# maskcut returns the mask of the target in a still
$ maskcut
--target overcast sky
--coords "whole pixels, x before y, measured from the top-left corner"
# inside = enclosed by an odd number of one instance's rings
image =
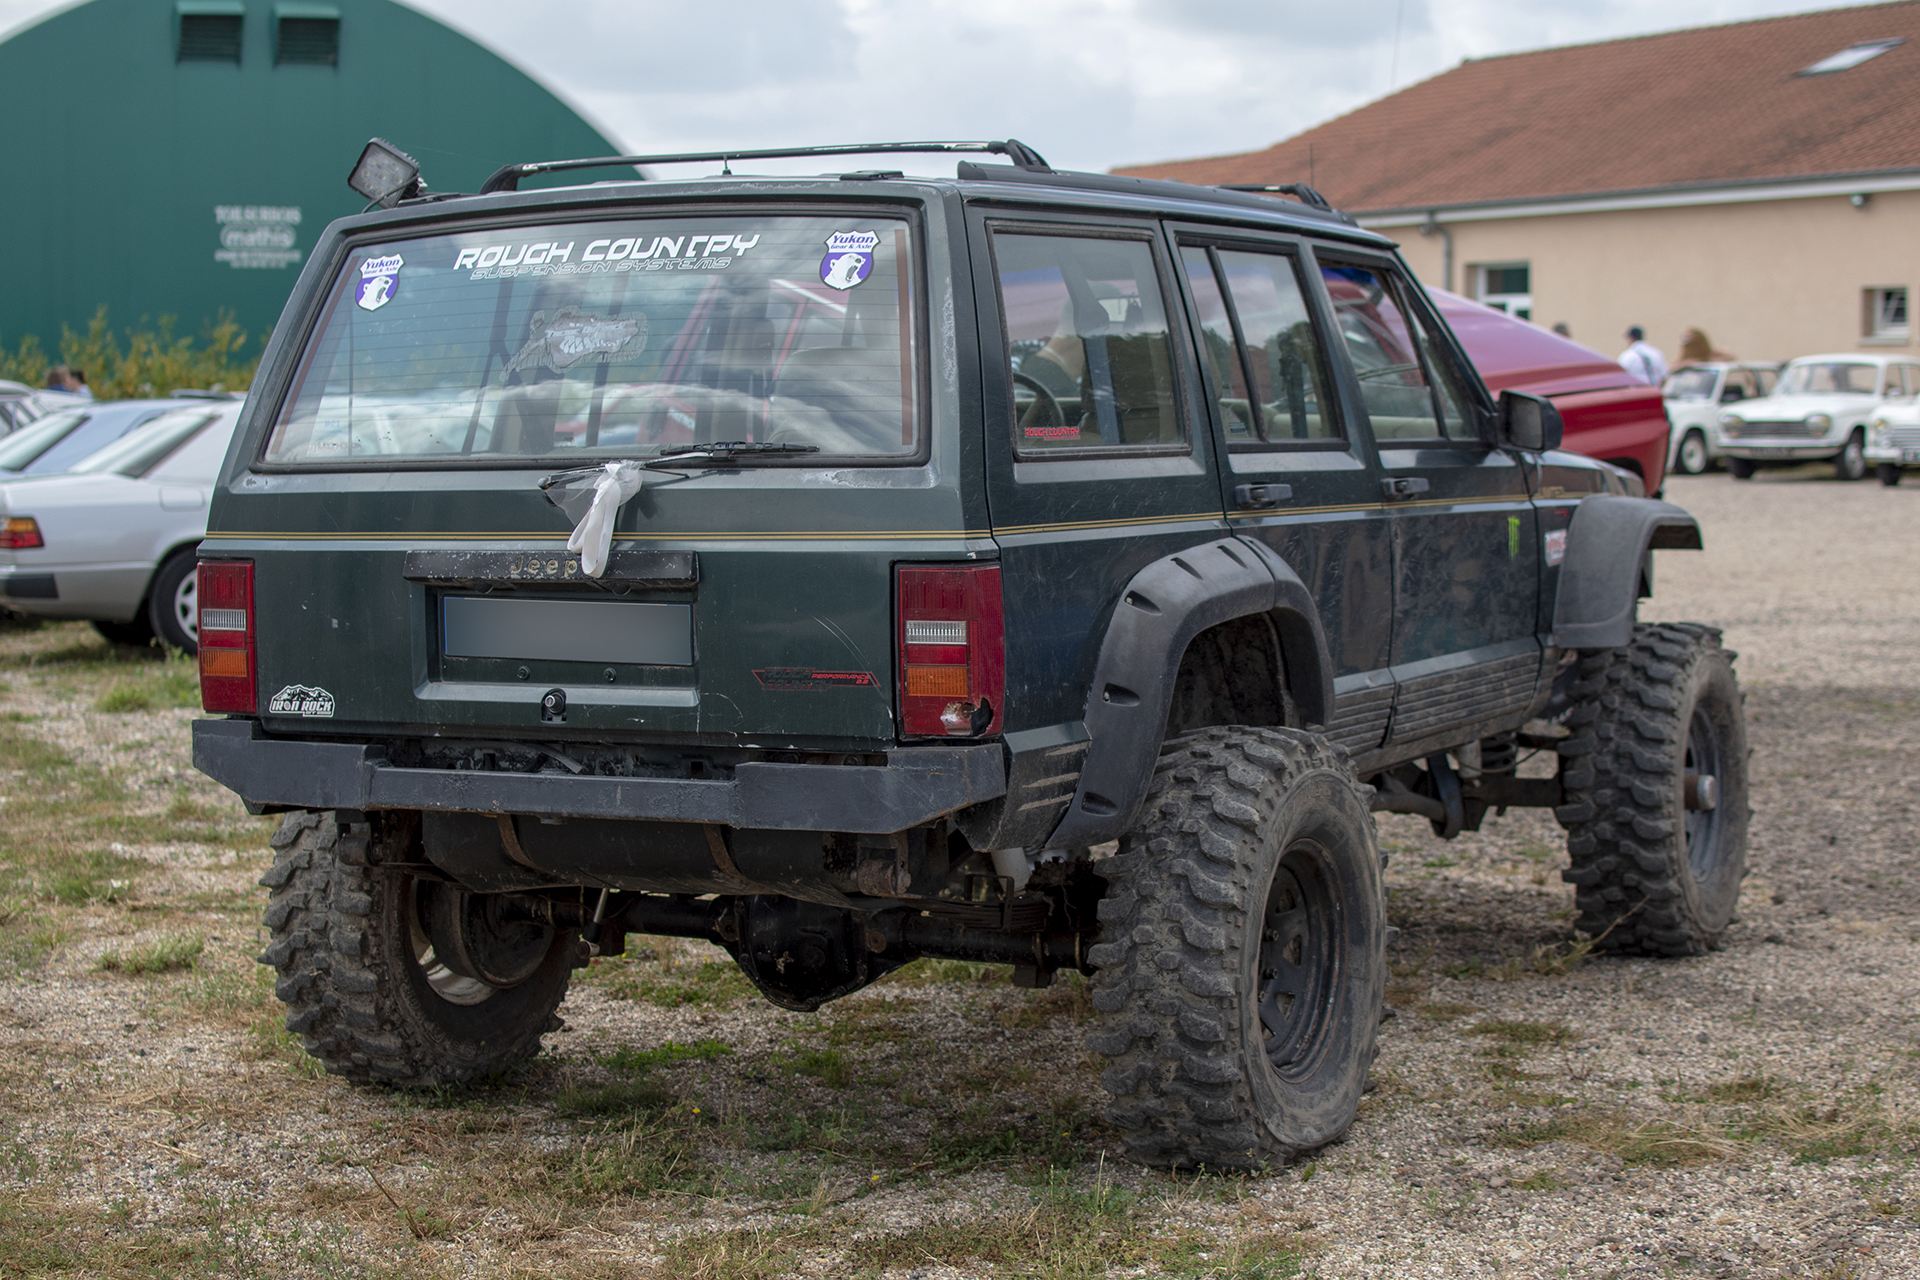
[[[923,138],[1021,138],[1059,167],[1090,169],[1259,148],[1473,57],[1837,6],[1796,0],[1504,0],[770,0],[540,0],[413,0],[414,4],[508,57],[584,111],[619,143],[641,152]],[[65,6],[43,0],[0,0],[0,31]]]

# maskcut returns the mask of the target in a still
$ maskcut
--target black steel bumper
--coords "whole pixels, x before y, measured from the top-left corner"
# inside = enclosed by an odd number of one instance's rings
[[[909,747],[888,751],[885,766],[839,766],[753,762],[737,765],[731,780],[657,779],[444,770],[392,766],[381,746],[272,737],[254,720],[197,720],[193,725],[193,764],[256,808],[271,806],[317,809],[410,809],[711,823],[743,829],[891,833],[1006,794],[1007,769],[999,744]]]

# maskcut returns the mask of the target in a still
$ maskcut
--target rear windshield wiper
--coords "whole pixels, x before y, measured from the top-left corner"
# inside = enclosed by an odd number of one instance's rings
[[[698,465],[746,456],[812,453],[819,451],[819,446],[787,442],[764,442],[734,441],[682,445],[662,450],[658,455],[641,463],[648,469],[662,469],[677,466]]]

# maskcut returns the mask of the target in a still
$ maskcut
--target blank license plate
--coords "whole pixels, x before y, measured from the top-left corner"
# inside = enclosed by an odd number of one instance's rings
[[[654,665],[692,665],[691,605],[668,603],[454,597],[443,599],[443,652],[450,657],[547,660]]]

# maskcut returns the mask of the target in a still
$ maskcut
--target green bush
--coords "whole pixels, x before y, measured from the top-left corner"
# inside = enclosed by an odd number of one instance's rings
[[[248,336],[229,312],[223,311],[198,339],[174,335],[175,316],[162,316],[156,324],[144,318],[118,338],[108,327],[106,306],[99,307],[83,335],[63,325],[57,361],[48,355],[38,335],[25,335],[12,350],[0,345],[0,377],[36,387],[44,385],[47,369],[55,362],[83,370],[94,395],[101,400],[163,396],[182,388],[243,391],[249,386],[259,361],[259,349],[248,355]]]

